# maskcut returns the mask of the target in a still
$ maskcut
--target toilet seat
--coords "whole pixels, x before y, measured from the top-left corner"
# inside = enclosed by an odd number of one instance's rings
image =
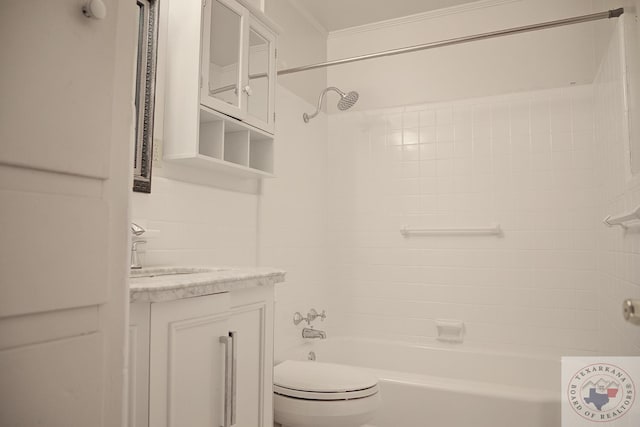
[[[342,365],[310,361],[298,361],[288,360],[274,367],[274,421],[284,427],[361,427],[371,420],[381,401],[377,378],[356,368]]]
[[[325,401],[348,400],[363,398],[368,397],[377,393],[378,393],[378,386],[376,385],[367,389],[342,392],[316,392],[297,390],[274,385],[274,393],[280,395],[299,399]]]
[[[317,401],[334,401],[360,399],[374,395],[379,392],[377,378],[365,372],[342,365],[310,361],[302,361],[286,360],[274,368],[274,393],[279,395],[297,399]]]

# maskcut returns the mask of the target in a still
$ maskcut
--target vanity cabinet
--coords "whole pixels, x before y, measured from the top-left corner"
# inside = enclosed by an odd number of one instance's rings
[[[130,426],[143,427],[209,427],[213,426],[264,427],[272,425],[273,305],[273,287],[267,286],[164,302],[132,304],[131,323],[135,325],[136,339],[132,338],[130,354],[138,356],[130,358]],[[148,333],[144,334],[144,315],[148,318]],[[148,401],[148,419],[143,415],[147,411],[144,402]],[[145,360],[145,346],[149,355]],[[146,383],[144,372],[148,372]]]
[[[168,33],[166,71],[164,133],[163,150],[165,159],[190,167],[221,170],[241,176],[258,178],[272,176],[275,122],[276,40],[274,25],[263,13],[242,0],[169,1],[167,24]]]

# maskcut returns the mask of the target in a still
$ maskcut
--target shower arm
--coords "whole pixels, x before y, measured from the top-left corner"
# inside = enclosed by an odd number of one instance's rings
[[[303,118],[304,116],[304,121],[307,122],[311,119],[312,119],[318,115],[322,106],[322,103],[327,92],[331,90],[336,92],[342,96],[343,97],[347,95],[344,92],[339,89],[335,87],[327,87],[327,88],[323,90],[319,98],[316,111],[312,114],[310,115],[306,113],[304,113]]]

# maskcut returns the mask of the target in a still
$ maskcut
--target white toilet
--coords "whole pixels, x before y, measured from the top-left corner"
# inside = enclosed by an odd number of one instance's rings
[[[355,368],[342,365],[309,361],[286,360],[274,368],[274,403],[275,421],[285,427],[359,427],[367,423],[373,416],[381,400],[379,391],[377,378]]]

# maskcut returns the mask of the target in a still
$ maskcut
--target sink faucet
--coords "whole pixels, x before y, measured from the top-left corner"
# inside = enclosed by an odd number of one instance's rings
[[[318,338],[322,339],[326,339],[326,335],[325,331],[317,330],[316,330],[312,328],[304,328],[302,331],[302,337],[305,338],[315,339]]]
[[[130,269],[141,269],[142,267],[138,254],[137,249],[138,244],[142,243],[146,243],[146,240],[141,239],[140,237],[146,230],[142,227],[135,223],[131,223],[132,242],[131,255],[131,262]]]

